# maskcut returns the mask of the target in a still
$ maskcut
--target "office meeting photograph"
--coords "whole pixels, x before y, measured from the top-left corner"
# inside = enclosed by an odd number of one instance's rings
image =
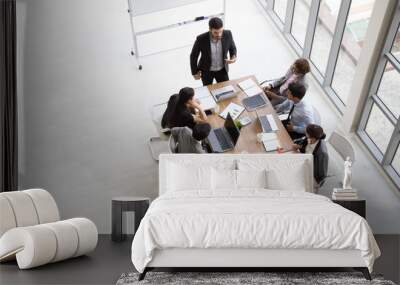
[[[0,0],[0,285],[375,285],[400,285],[400,0]]]

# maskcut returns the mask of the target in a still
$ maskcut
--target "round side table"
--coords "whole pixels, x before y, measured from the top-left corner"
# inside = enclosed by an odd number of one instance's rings
[[[126,234],[122,234],[122,216],[123,212],[130,211],[135,212],[135,233],[139,226],[141,220],[144,216],[149,206],[150,202],[150,198],[144,197],[124,196],[126,197],[116,197],[112,198],[112,241],[122,241],[126,238]]]

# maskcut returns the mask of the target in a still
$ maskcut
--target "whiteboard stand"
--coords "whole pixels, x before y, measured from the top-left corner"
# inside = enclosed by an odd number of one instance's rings
[[[143,68],[140,62],[140,55],[137,43],[137,38],[138,36],[152,33],[164,30],[166,30],[185,25],[196,23],[200,21],[206,21],[214,17],[221,17],[225,23],[226,5],[226,0],[223,0],[223,12],[216,14],[205,16],[199,16],[194,19],[192,19],[168,25],[161,27],[150,29],[138,32],[135,32],[134,17],[139,15],[134,12],[133,5],[133,0],[128,0],[128,11],[130,18],[133,42],[133,48],[130,55],[135,56],[138,68],[140,71]],[[166,50],[154,53],[147,55],[152,55],[157,54],[163,52],[173,50],[171,49]],[[150,14],[158,11],[149,12],[138,14],[141,15]],[[184,6],[189,4],[182,4],[179,6]],[[173,49],[183,48],[179,47]],[[177,7],[172,7],[175,8]]]

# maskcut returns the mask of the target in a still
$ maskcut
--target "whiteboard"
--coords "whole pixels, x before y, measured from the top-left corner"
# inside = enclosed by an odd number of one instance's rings
[[[174,8],[199,2],[203,1],[205,0],[128,0],[130,5],[132,16],[137,16],[156,12],[160,11]]]

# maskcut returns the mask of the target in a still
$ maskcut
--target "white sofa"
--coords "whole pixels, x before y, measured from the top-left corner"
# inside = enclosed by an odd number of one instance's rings
[[[62,260],[83,255],[95,249],[97,244],[98,234],[97,229],[94,223],[88,219],[84,218],[76,218],[60,221],[60,217],[58,207],[50,193],[42,189],[29,189],[29,190],[0,193],[0,262],[16,259],[20,269],[27,269]]]

